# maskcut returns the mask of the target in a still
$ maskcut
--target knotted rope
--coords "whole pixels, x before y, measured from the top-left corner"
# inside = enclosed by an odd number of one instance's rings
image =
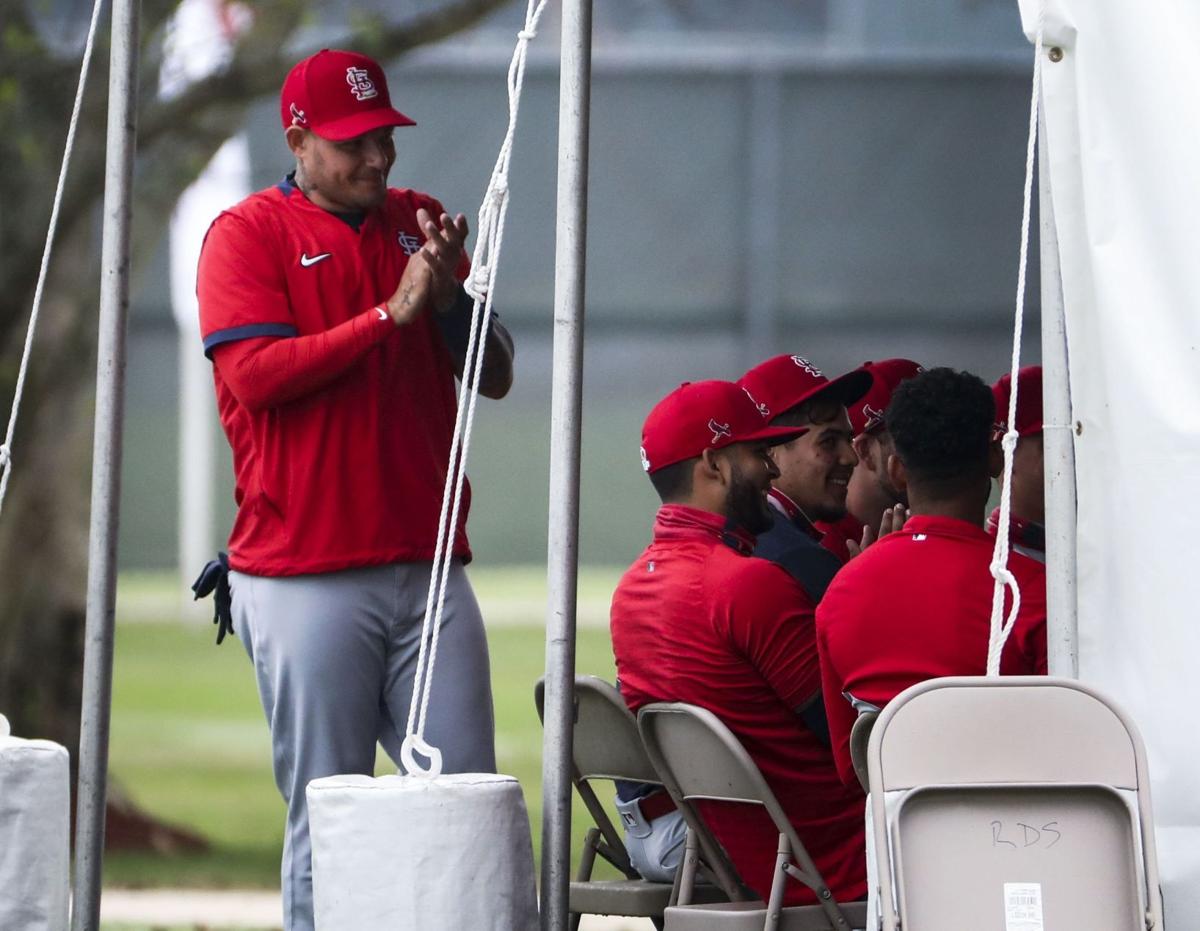
[[[1011,495],[1013,455],[1018,439],[1016,416],[1019,387],[1018,381],[1027,272],[1033,177],[1035,159],[1043,43],[1044,4],[1039,4],[1035,41],[1023,208],[1011,369],[1011,385],[1006,422],[1007,428],[1002,439],[1004,457],[999,516],[994,550],[990,568],[994,580],[993,599],[986,671],[988,676],[998,676],[1003,648],[1017,620],[1021,602],[1021,594],[1016,578],[1008,567],[1010,549]],[[1005,589],[1011,592],[1011,607],[1006,619],[1004,612]]]
[[[528,46],[535,36],[547,0],[529,0],[524,27],[519,32],[507,79],[509,116],[508,127],[479,210],[477,239],[472,259],[472,272],[464,287],[474,300],[466,358],[466,367],[458,398],[458,406],[449,459],[449,469],[440,512],[438,532],[405,737],[401,750],[402,764],[410,774],[426,776],[440,775],[442,763],[440,751],[423,739],[449,574],[453,558],[453,535],[459,519],[466,466],[486,346],[486,333],[490,322],[509,197],[508,176],[525,73]],[[427,768],[414,759],[414,750],[430,760]]]

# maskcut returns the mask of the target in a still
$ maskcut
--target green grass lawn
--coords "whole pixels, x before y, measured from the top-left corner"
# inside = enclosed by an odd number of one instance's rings
[[[276,887],[285,808],[272,779],[269,739],[248,658],[236,638],[214,647],[212,625],[179,622],[173,585],[164,576],[121,579],[118,617],[140,617],[118,623],[115,653],[110,763],[111,776],[137,803],[161,819],[197,830],[211,842],[212,850],[202,855],[110,853],[105,860],[105,884],[129,887]],[[544,573],[543,569],[472,570],[472,576],[486,616],[499,622],[489,627],[499,769],[518,778],[525,792],[536,853],[540,846],[541,780],[541,728],[532,701],[533,687],[544,668]],[[579,627],[576,670],[613,679],[613,667],[607,627],[594,624],[605,616],[616,573],[594,569],[581,575],[579,615],[592,624]],[[588,818],[576,799],[572,849],[578,851]],[[395,771],[381,753],[378,772]]]

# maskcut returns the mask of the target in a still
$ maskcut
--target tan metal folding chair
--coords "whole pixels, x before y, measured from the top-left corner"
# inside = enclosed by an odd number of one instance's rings
[[[874,889],[883,931],[1016,931],[1162,931],[1163,921],[1144,746],[1132,721],[1103,696],[1073,680],[1039,677],[933,679],[909,688],[887,705],[873,728],[868,751]]]
[[[722,904],[675,906],[665,912],[667,931],[844,931],[864,926],[865,903],[838,904],[813,863],[797,833],[758,768],[737,739],[715,715],[705,709],[682,703],[645,705],[638,713],[638,724],[648,756],[702,848],[707,851],[713,871],[734,901]],[[702,799],[762,805],[779,832],[776,869],[767,903],[745,900],[748,894],[714,835],[700,816],[693,802]],[[802,882],[816,893],[820,905],[781,907],[788,876]]]
[[[662,929],[665,908],[680,895],[671,884],[643,880],[630,863],[620,828],[614,825],[590,784],[592,780],[620,780],[658,785],[662,782],[647,757],[633,717],[616,688],[604,680],[582,674],[575,679],[576,720],[573,731],[572,754],[574,767],[573,783],[594,822],[586,836],[576,880],[569,885],[570,930],[575,931],[583,914],[592,914],[650,918]],[[706,902],[724,899],[718,888],[701,886],[691,891],[697,862],[694,850],[684,854],[692,865],[683,901],[692,895]],[[627,877],[621,880],[595,880],[591,878],[597,854]],[[535,702],[540,719],[544,715],[544,682],[539,680],[535,689]]]

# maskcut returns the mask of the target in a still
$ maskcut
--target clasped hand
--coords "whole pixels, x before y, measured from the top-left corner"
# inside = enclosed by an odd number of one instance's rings
[[[438,312],[446,312],[454,305],[460,284],[455,274],[463,258],[465,242],[469,232],[467,220],[462,213],[453,218],[443,212],[437,222],[425,208],[417,210],[417,218],[426,239],[419,250],[411,256],[395,292],[386,304],[388,313],[398,326],[406,325],[416,319],[427,306]]]

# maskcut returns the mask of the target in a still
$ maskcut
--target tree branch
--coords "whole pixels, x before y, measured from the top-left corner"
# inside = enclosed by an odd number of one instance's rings
[[[277,90],[290,65],[297,59],[318,50],[314,48],[299,55],[283,54],[280,41],[268,46],[261,45],[263,37],[247,35],[239,43],[233,59],[227,68],[195,83],[174,99],[145,101],[139,120],[139,139],[148,144],[177,125],[212,105],[233,100],[250,100]],[[391,59],[415,48],[441,40],[476,23],[488,14],[506,4],[510,0],[459,0],[428,14],[406,22],[382,28],[362,28],[321,46],[354,48],[381,59]],[[263,48],[274,48],[275,54],[263,54]]]

